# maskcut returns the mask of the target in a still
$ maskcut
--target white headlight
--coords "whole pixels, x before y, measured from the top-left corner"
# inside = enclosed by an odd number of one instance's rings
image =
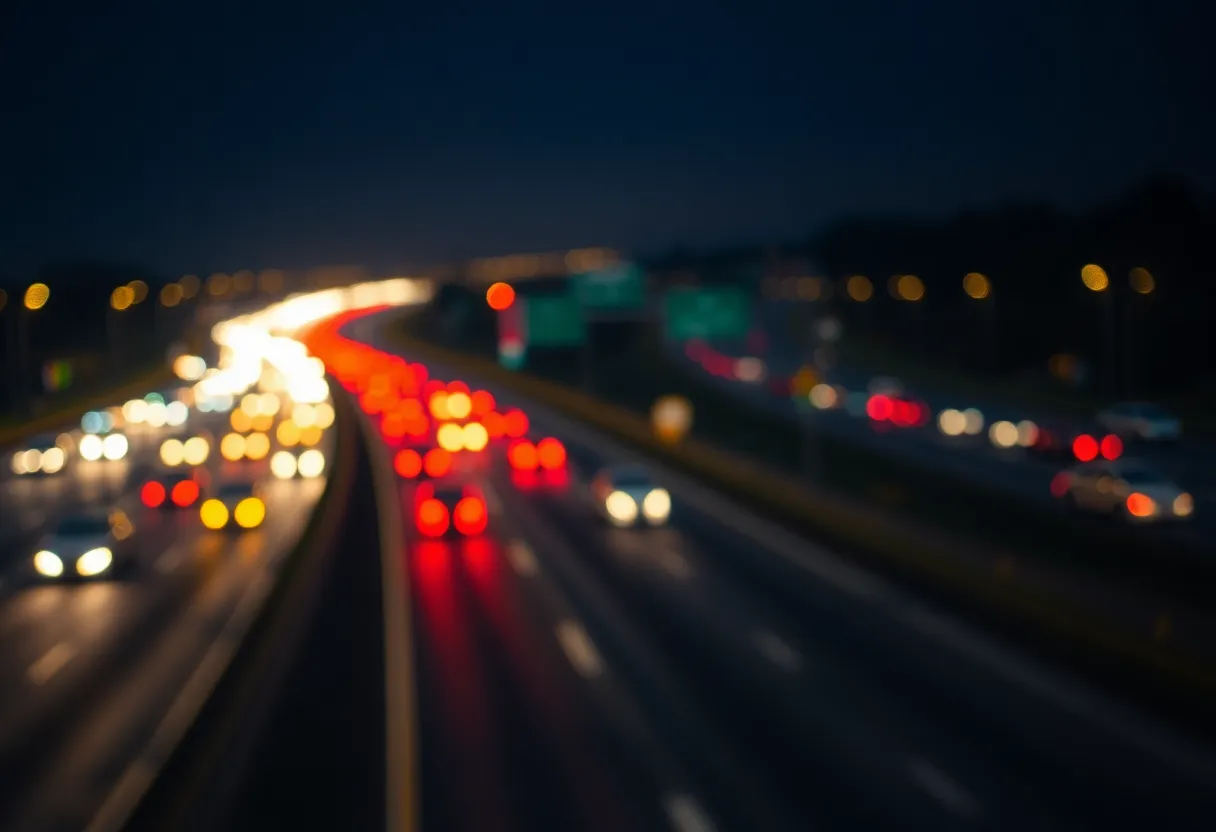
[[[113,461],[117,461],[122,459],[126,456],[129,449],[129,444],[125,434],[108,434],[103,441],[103,456],[108,460]]]
[[[638,506],[632,497],[621,491],[612,491],[605,500],[605,508],[610,518],[619,525],[629,525],[635,522],[638,514]]]
[[[66,456],[63,450],[57,447],[53,447],[43,452],[41,460],[41,470],[47,474],[54,474],[59,472],[63,468],[66,461]]]
[[[52,578],[59,577],[63,572],[63,562],[55,553],[45,550],[36,553],[33,560],[35,569],[43,576]]]
[[[97,575],[105,571],[111,566],[113,559],[111,550],[106,547],[98,547],[87,552],[78,558],[76,565],[77,572],[82,576],[89,577]]]
[[[90,434],[81,438],[79,445],[79,452],[82,458],[87,461],[95,461],[100,460],[103,454],[103,439],[97,435]]]
[[[1194,504],[1193,499],[1189,493],[1182,493],[1174,500],[1172,508],[1175,514],[1180,517],[1185,517],[1190,516],[1193,512]]]
[[[670,513],[671,507],[671,501],[669,493],[665,489],[657,488],[650,491],[643,500],[642,511],[647,520],[653,523],[660,523],[666,521]]]

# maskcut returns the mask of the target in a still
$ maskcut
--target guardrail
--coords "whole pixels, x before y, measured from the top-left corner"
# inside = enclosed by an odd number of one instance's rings
[[[1055,650],[1063,647],[1070,658],[1096,669],[1113,667],[1177,701],[1180,697],[1193,706],[1216,700],[1216,667],[1162,643],[1149,620],[1142,634],[1115,633],[1101,622],[1080,613],[1062,600],[1020,582],[1014,566],[1020,554],[968,541],[823,493],[813,493],[803,483],[762,467],[751,460],[689,438],[674,447],[658,442],[648,421],[636,413],[543,380],[508,371],[493,362],[426,343],[399,331],[391,335],[405,353],[422,361],[431,360],[473,378],[510,388],[542,405],[583,422],[701,480],[790,527],[832,541],[858,557],[895,570],[934,591],[946,594],[976,613],[1040,637]],[[982,550],[991,555],[982,559],[954,557],[962,545],[968,551]]]

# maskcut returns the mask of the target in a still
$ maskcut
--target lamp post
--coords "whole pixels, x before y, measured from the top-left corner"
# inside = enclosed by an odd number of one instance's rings
[[[986,369],[995,369],[996,315],[996,302],[993,296],[992,283],[986,275],[978,272],[971,272],[964,276],[962,284],[964,293],[973,301],[980,303],[982,310],[981,316],[977,321],[978,332],[976,334],[979,355]]]
[[[1093,263],[1082,266],[1081,273],[1082,284],[1090,291],[1100,296],[1104,321],[1107,373],[1107,384],[1110,395],[1117,396],[1119,392],[1118,387],[1117,325],[1113,291],[1106,270]]]
[[[15,322],[16,330],[17,359],[14,363],[14,388],[18,409],[23,415],[28,404],[27,393],[29,350],[29,319],[32,313],[44,308],[49,301],[51,288],[45,283],[38,282],[31,285],[25,290],[22,307],[18,309]]]
[[[1140,305],[1134,298],[1129,297],[1125,305],[1124,314],[1124,385],[1128,396],[1136,395],[1139,373],[1141,345],[1142,338],[1138,337],[1142,332],[1139,313]],[[1134,267],[1129,271],[1128,278],[1129,286],[1134,293],[1147,299],[1155,290],[1155,278],[1149,270],[1143,267]]]

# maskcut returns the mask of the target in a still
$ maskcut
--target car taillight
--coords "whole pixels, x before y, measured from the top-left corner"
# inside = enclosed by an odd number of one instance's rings
[[[429,498],[420,502],[417,509],[416,518],[418,531],[425,536],[432,537],[442,537],[447,531],[450,524],[450,518],[448,509],[439,499]]]
[[[462,498],[457,504],[454,513],[454,524],[457,531],[461,534],[467,536],[480,535],[486,528],[488,520],[488,512],[484,501],[480,497],[470,496]]]
[[[560,469],[567,463],[567,451],[560,441],[550,436],[540,441],[536,447],[536,458],[540,467],[550,471]]]
[[[192,480],[183,480],[175,484],[171,493],[171,499],[176,506],[183,508],[191,506],[198,498],[200,493],[200,489],[197,483]]]
[[[433,448],[427,452],[423,460],[423,469],[427,476],[434,478],[444,477],[452,469],[452,454],[441,448]]]
[[[536,469],[539,463],[537,449],[530,441],[521,439],[514,442],[508,447],[508,459],[512,468],[521,471],[531,471]]]
[[[141,489],[141,500],[148,508],[157,508],[164,504],[166,497],[166,491],[163,485],[157,481],[148,481]]]
[[[403,449],[396,454],[394,461],[394,467],[398,475],[405,479],[414,479],[421,473],[423,466],[423,461],[418,452],[412,449]]]

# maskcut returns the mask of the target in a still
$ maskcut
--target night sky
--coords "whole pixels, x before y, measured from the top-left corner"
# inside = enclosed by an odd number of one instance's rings
[[[24,3],[28,11],[0,13],[0,92],[4,115],[0,151],[0,271],[18,279],[50,260],[109,259],[145,264],[168,273],[349,263],[392,271],[467,256],[604,244],[641,252],[679,244],[703,246],[801,235],[842,214],[900,211],[935,213],[1012,196],[1050,197],[1071,206],[1099,200],[1149,172],[1175,171],[1210,189],[1216,181],[1212,100],[1212,3],[900,0],[702,2],[269,4],[250,3]]]

